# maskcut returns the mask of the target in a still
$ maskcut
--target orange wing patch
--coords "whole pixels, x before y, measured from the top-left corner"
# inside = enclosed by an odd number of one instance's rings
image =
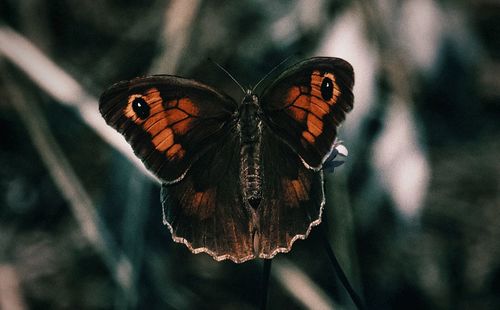
[[[193,215],[198,217],[202,220],[207,218],[211,216],[215,210],[216,198],[216,192],[215,188],[211,188],[207,190],[202,192],[195,192],[192,196],[192,202],[185,205],[186,211],[189,215]]]
[[[123,110],[125,116],[144,129],[151,137],[151,141],[157,151],[164,152],[169,160],[179,159],[183,158],[185,154],[185,150],[180,143],[176,143],[176,138],[185,135],[192,126],[192,122],[194,118],[198,117],[199,113],[198,107],[188,98],[181,98],[164,102],[157,88],[150,88],[142,94],[133,94],[128,97],[128,103]],[[132,106],[133,102],[138,98],[143,99],[149,108],[149,116],[144,119],[137,116]]]
[[[307,124],[308,132],[313,133],[311,134],[317,137],[322,133],[323,125],[323,121],[319,118],[313,113],[309,113],[307,117]]]
[[[288,205],[298,207],[300,202],[309,200],[309,195],[310,185],[307,181],[303,180],[299,177],[300,178],[291,180],[286,178],[282,179],[282,185],[285,192],[284,196]]]
[[[178,158],[179,159],[183,158],[185,154],[185,150],[182,148],[181,144],[177,143],[172,145],[167,149],[167,154],[166,152],[167,157],[171,160]]]
[[[153,137],[152,142],[155,147],[158,151],[163,152],[167,150],[173,146],[174,142],[174,135],[173,130],[169,127],[165,127],[160,131]]]
[[[312,72],[310,79],[310,87],[298,86],[291,87],[286,96],[286,102],[289,104],[286,109],[289,115],[298,122],[304,123],[307,129],[302,132],[302,144],[313,144],[318,136],[322,134],[324,125],[323,121],[324,117],[330,113],[331,106],[335,105],[341,93],[340,89],[336,82],[334,74],[328,72],[322,73],[317,70]],[[325,79],[332,84],[330,87],[324,87]]]
[[[308,131],[303,131],[302,133],[302,137],[306,140],[311,144],[314,144],[315,142],[315,137]]]

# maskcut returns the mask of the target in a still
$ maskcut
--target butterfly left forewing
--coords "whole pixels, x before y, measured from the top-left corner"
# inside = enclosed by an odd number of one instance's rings
[[[160,75],[133,79],[115,84],[103,93],[99,101],[100,111],[107,123],[121,133],[131,145],[137,156],[142,160],[146,167],[165,183],[177,182],[182,179],[193,162],[216,140],[224,133],[223,128],[233,120],[233,115],[237,108],[236,103],[229,97],[216,91],[210,87],[194,81],[173,76]]]
[[[353,98],[352,89],[354,82],[354,74],[350,64],[340,58],[317,57],[299,63],[283,73],[272,85],[265,90],[261,100],[261,105],[264,112],[265,119],[274,133],[286,142],[302,159],[307,166],[316,170],[320,169],[331,151],[336,137],[338,127],[353,106]]]

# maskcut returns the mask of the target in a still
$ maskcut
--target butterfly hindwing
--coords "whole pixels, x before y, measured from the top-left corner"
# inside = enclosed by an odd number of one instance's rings
[[[280,252],[288,252],[296,239],[306,239],[313,225],[319,224],[324,203],[323,182],[323,174],[305,167],[296,153],[264,124],[262,134],[262,199],[258,208],[254,211],[244,200],[241,189],[242,185],[239,177],[240,169],[240,153],[240,141],[234,128],[200,157],[195,162],[182,182],[162,186],[162,200],[164,221],[170,228],[174,241],[186,244],[193,253],[206,252],[217,260],[230,259],[236,262],[242,262],[256,257],[271,258]]]
[[[107,123],[121,133],[131,145],[137,156],[144,162],[145,166],[164,182],[169,183],[180,181],[193,162],[206,149],[223,133],[222,128],[233,119],[233,115],[237,108],[237,104],[229,97],[209,87],[195,81],[178,77],[165,75],[157,75],[117,83],[104,92],[100,99],[99,104],[100,111]]]
[[[340,58],[318,57],[301,62],[287,70],[270,86],[265,90],[261,100],[261,105],[267,122],[273,131],[282,139],[293,148],[308,166],[316,170],[320,169],[323,163],[331,151],[337,132],[337,128],[345,118],[346,113],[353,108],[353,98],[352,89],[354,81],[353,69],[350,64]]]
[[[320,223],[322,210],[324,204],[323,181],[323,171],[314,171],[305,167],[296,153],[270,130],[265,124],[262,133],[262,172],[263,176],[262,191],[263,196],[262,201],[258,209],[260,234],[259,258],[270,258],[279,252],[288,252],[296,239],[305,239],[309,233],[312,227]]]
[[[242,262],[254,258],[251,228],[250,230],[251,215],[244,206],[239,177],[239,166],[240,162],[239,153],[240,141],[235,128],[228,128],[225,136],[199,158],[195,162],[184,179],[178,183],[162,186],[162,201],[164,221],[171,231],[174,241],[186,244],[193,253],[206,252],[217,260],[230,259],[236,262]]]

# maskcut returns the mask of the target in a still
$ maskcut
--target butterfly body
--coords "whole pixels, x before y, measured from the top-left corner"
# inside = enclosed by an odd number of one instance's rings
[[[239,104],[229,96],[197,81],[166,75],[138,78],[116,84],[102,94],[100,101],[100,111],[107,122],[125,136],[139,158],[162,182],[163,220],[171,232],[174,241],[184,243],[193,253],[206,252],[217,260],[230,259],[238,263],[257,257],[270,259],[280,252],[288,252],[295,240],[306,238],[312,227],[320,223],[324,202],[323,165],[332,152],[337,128],[352,107],[353,70],[348,63],[338,58],[318,57],[301,62],[287,70],[259,96],[249,89]]]
[[[259,106],[258,97],[249,90],[245,96],[239,108],[239,114],[238,125],[240,136],[241,151],[240,174],[240,181],[242,185],[243,196],[246,204],[254,209],[257,209],[262,198],[262,178],[260,166],[261,162],[261,147],[262,121],[260,117],[262,113]]]

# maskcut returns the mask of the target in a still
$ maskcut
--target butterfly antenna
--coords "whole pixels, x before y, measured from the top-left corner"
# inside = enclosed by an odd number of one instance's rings
[[[224,68],[216,62],[210,58],[208,58],[208,60],[215,64],[218,67],[230,77],[240,88],[243,92],[244,93],[246,94],[246,90],[245,89],[230,73]]]
[[[252,89],[252,92],[256,91],[255,90],[260,84],[262,82],[271,74],[284,63],[288,61],[293,55],[290,55],[282,61],[272,69],[259,81],[258,82]]]

